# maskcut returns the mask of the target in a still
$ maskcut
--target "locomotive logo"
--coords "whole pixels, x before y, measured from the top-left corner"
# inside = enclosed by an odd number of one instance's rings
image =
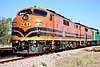
[[[26,22],[24,22],[20,25],[23,26],[31,26],[31,23],[29,22],[24,23]]]

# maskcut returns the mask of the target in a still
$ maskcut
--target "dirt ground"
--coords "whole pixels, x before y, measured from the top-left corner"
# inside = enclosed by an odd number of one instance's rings
[[[64,51],[59,53],[54,53],[54,54],[51,54],[46,57],[45,57],[45,61],[41,61],[41,64],[38,66],[37,65],[33,64],[33,67],[42,67],[43,66],[43,67],[100,67],[100,52],[95,52],[91,50],[96,46],[92,46],[92,47],[86,47],[87,48],[75,49],[75,50],[68,50],[68,51]],[[50,62],[48,63],[48,61]],[[42,66],[40,66],[40,65],[42,65]],[[100,47],[100,46],[97,46]],[[47,58],[48,57],[48,58]],[[43,58],[42,59],[43,59]]]
[[[40,56],[28,58],[26,59],[16,61],[3,64],[0,65],[0,67],[100,67],[100,52],[96,52],[91,50],[95,47],[100,47],[100,46],[91,46],[93,47],[79,48],[81,49],[68,50],[61,52],[50,54]]]
[[[55,61],[55,63],[56,67],[100,67],[100,52],[97,52],[91,51],[91,48],[86,48],[84,49],[83,49],[79,50],[81,49],[77,50],[73,50],[65,54],[62,58]]]

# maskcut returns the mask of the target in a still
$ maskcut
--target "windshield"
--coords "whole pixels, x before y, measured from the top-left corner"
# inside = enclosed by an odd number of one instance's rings
[[[32,11],[29,9],[25,10],[23,10],[18,13],[19,16],[26,14],[32,14]]]
[[[34,15],[41,16],[45,16],[43,17],[47,16],[47,12],[42,10],[34,9],[33,12]]]

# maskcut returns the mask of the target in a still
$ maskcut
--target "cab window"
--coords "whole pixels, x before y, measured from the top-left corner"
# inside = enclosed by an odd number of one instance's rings
[[[78,25],[76,25],[76,28],[78,28]]]
[[[98,30],[97,33],[98,34],[99,34]]]
[[[47,12],[42,10],[36,9],[34,9],[33,12],[34,15],[39,16],[45,16],[43,17],[47,16]]]
[[[88,30],[89,29],[85,28],[85,31],[88,32]]]
[[[50,21],[52,21],[52,14],[50,14]]]
[[[29,9],[25,10],[23,10],[18,13],[18,17],[19,16],[27,14],[32,14],[32,11]]]
[[[69,26],[69,21],[63,20],[63,24]]]

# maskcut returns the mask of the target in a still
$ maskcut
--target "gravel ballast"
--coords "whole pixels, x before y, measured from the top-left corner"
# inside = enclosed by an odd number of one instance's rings
[[[89,50],[93,48],[94,47],[89,47],[85,48],[77,49],[73,50],[69,50],[57,53],[56,53],[45,55],[34,57],[32,57],[20,60],[15,61],[2,64],[0,64],[0,67],[99,67],[100,65],[100,52],[88,51],[84,51],[88,49],[89,49]]]

